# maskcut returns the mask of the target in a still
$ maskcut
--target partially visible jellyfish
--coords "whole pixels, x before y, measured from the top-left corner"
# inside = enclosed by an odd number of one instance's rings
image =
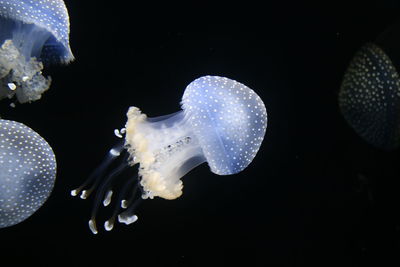
[[[0,99],[16,97],[20,103],[24,103],[34,101],[40,99],[42,94],[50,87],[51,79],[47,78],[42,75],[43,63],[59,63],[66,64],[73,60],[73,56],[69,44],[69,16],[65,5],[62,0],[0,0]]]
[[[56,162],[54,153],[48,143],[37,133],[23,124],[18,122],[0,119],[0,228],[12,226],[25,220],[38,210],[42,206],[49,196],[53,188],[56,176]]]
[[[219,175],[230,175],[240,172],[249,165],[257,153],[265,135],[267,124],[267,113],[263,102],[255,92],[243,84],[227,78],[215,76],[204,76],[195,80],[188,85],[184,93],[181,104],[182,110],[172,114],[153,118],[149,118],[136,107],[130,107],[127,113],[128,120],[124,128],[120,131],[116,131],[116,135],[121,137],[125,133],[125,140],[110,150],[105,160],[102,164],[83,185],[70,192],[74,196],[80,194],[81,198],[85,199],[102,183],[96,194],[95,201],[91,217],[89,221],[89,227],[94,234],[98,232],[96,224],[96,215],[101,202],[107,207],[111,202],[113,194],[112,183],[117,176],[128,167],[138,164],[139,168],[138,178],[130,178],[123,187],[122,191],[115,202],[115,207],[111,218],[105,222],[104,226],[107,231],[112,229],[117,218],[120,223],[130,224],[138,220],[135,211],[141,199],[159,197],[170,200],[178,198],[182,195],[183,184],[181,178],[198,165],[207,162],[212,172]],[[125,154],[122,164],[107,175],[104,181],[102,176],[110,162]],[[125,210],[119,214],[120,208]],[[84,189],[90,184],[90,188]]]
[[[341,112],[348,123],[365,141],[374,146],[386,150],[391,150],[397,148],[400,143],[400,80],[399,75],[393,63],[387,54],[378,46],[372,43],[366,43],[355,55],[351,62],[344,76],[339,95],[339,105]]]

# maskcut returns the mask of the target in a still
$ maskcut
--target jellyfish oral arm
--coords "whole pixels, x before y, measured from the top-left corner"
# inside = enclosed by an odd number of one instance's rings
[[[133,176],[127,181],[119,195],[111,218],[104,223],[105,230],[109,231],[113,229],[116,217],[120,223],[129,224],[134,223],[138,218],[135,212],[142,199],[153,198],[157,196],[166,199],[175,199],[181,195],[183,186],[181,178],[192,169],[206,161],[203,152],[182,111],[170,115],[153,118],[147,118],[138,108],[132,107],[128,110],[126,128],[116,132],[118,137],[125,132],[125,144],[120,143],[110,150],[103,162],[92,174],[86,182],[78,188],[71,191],[71,196],[76,196],[81,193],[81,199],[86,199],[100,184],[95,197],[92,213],[89,223],[89,227],[93,234],[98,234],[96,219],[98,209],[101,203],[105,206],[109,206],[114,196],[112,188],[113,181],[130,165],[139,164],[139,179]],[[119,158],[121,153],[125,156],[119,166],[108,174],[104,180],[102,174],[105,173],[110,163]],[[142,196],[136,195],[139,188]],[[91,188],[82,190],[91,184]],[[126,210],[119,213],[120,208]],[[125,147],[128,153],[124,152]]]
[[[42,76],[43,64],[35,58],[32,58],[27,62],[14,45],[11,40],[6,40],[0,48],[0,82],[9,86],[4,86],[0,83],[0,99],[6,98],[11,98],[16,95],[20,103],[24,103],[34,101],[40,99],[43,92],[45,92],[49,87],[51,83],[51,78]]]
[[[182,193],[183,184],[180,178],[182,177],[192,169],[206,161],[198,141],[186,119],[183,111],[175,113],[170,116],[163,116],[163,118],[149,118],[136,107],[131,107],[128,111],[127,115],[128,119],[126,126],[126,144],[128,151],[131,155],[131,164],[140,163],[139,174],[141,178],[140,183],[144,190],[143,198],[152,198],[156,196],[166,199],[174,199],[179,197]]]
[[[52,79],[42,76],[43,65],[39,58],[44,44],[50,36],[49,32],[42,28],[34,25],[21,22],[14,22],[0,17],[0,23],[2,26],[2,34],[0,34],[0,80],[6,83],[11,83],[15,85],[18,90],[12,90],[11,88],[0,86],[0,99],[6,97],[10,98],[16,94],[19,102],[23,103],[37,100],[41,98],[42,93],[48,89]]]

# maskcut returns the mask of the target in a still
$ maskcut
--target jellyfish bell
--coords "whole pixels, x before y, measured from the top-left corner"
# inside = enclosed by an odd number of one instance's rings
[[[54,153],[48,143],[37,133],[25,125],[18,122],[0,119],[0,228],[12,226],[25,220],[38,210],[42,206],[49,196],[53,188],[56,176],[56,162]]]
[[[385,32],[374,42],[367,43],[357,51],[349,64],[343,79],[339,93],[339,108],[344,118],[360,137],[373,146],[385,150],[393,150],[400,146],[400,79],[398,71],[400,55],[397,50],[400,40],[396,37],[400,33],[398,25]]]
[[[81,194],[81,198],[86,198],[100,182],[101,176],[108,164],[126,150],[128,154],[125,162],[111,174],[107,178],[96,195],[94,210],[88,225],[93,233],[97,233],[95,218],[99,203],[103,199],[103,204],[109,204],[113,191],[109,189],[112,179],[126,167],[127,163],[131,166],[138,164],[138,178],[127,182],[132,183],[139,181],[134,187],[124,185],[124,189],[134,192],[127,198],[123,193],[117,201],[117,208],[121,207],[127,210],[118,215],[119,222],[130,224],[138,219],[134,213],[139,201],[134,201],[133,195],[140,193],[138,200],[157,197],[171,200],[180,197],[183,191],[182,177],[198,165],[207,162],[212,172],[219,175],[229,175],[237,173],[246,168],[254,158],[260,147],[266,131],[267,123],[267,114],[263,101],[255,92],[243,84],[225,77],[211,76],[204,76],[195,80],[188,85],[183,95],[181,104],[182,110],[172,114],[153,118],[149,118],[136,107],[130,107],[127,113],[128,120],[122,132],[116,131],[117,136],[125,135],[124,142],[111,150],[105,160],[86,183],[71,192],[73,196]],[[105,230],[112,230],[119,209],[114,209],[113,215],[105,224]],[[89,190],[83,190],[89,183],[94,183]]]
[[[362,46],[355,54],[350,62],[342,82],[339,94],[339,106],[342,114],[347,122],[361,138],[374,147],[386,150],[393,150],[399,147],[400,143],[400,79],[398,71],[400,67],[400,54],[398,48],[400,41],[398,37],[400,33],[400,23],[396,22],[379,35],[377,39]]]
[[[33,0],[0,0],[0,99],[8,97],[9,98],[16,97],[20,103],[24,103],[34,101],[41,98],[41,94],[50,87],[51,79],[42,75],[43,63],[57,63],[66,64],[73,60],[73,56],[69,44],[69,19],[68,12],[64,3],[62,0],[43,0],[39,1]]]

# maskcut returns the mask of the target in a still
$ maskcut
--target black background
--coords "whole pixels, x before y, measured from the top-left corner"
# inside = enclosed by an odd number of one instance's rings
[[[71,44],[76,60],[68,66],[53,66],[45,71],[53,80],[52,86],[40,101],[11,108],[5,99],[0,104],[1,118],[23,122],[44,137],[53,148],[58,161],[58,175],[53,193],[43,207],[27,220],[15,226],[0,230],[0,244],[1,266],[17,266],[21,264],[37,266],[57,266],[61,264],[72,266],[180,266],[230,266],[234,264],[245,266],[355,266],[395,266],[399,265],[400,233],[399,199],[400,159],[399,151],[382,152],[366,144],[347,126],[338,109],[337,94],[346,66],[356,50],[366,42],[372,41],[399,18],[400,5],[395,1],[380,1],[349,5],[323,3],[319,5],[284,1],[265,1],[264,5],[255,5],[245,0],[237,4],[208,1],[187,1],[183,3],[130,4],[131,1],[71,1],[65,1],[69,9],[71,24]],[[101,231],[94,237],[87,226],[93,199],[84,201],[70,196],[70,190],[81,184],[99,163],[107,151],[118,141],[112,131],[125,125],[125,113],[130,105],[138,106],[150,117],[172,113],[180,109],[179,103],[185,87],[194,79],[207,74],[224,76],[240,81],[256,91],[264,101],[268,112],[268,129],[262,146],[252,164],[241,173],[231,176],[218,176],[210,172],[206,163],[192,171],[184,178],[184,193],[181,198],[171,201],[160,199],[145,201],[138,211],[139,221],[130,226],[117,225],[112,232]]]

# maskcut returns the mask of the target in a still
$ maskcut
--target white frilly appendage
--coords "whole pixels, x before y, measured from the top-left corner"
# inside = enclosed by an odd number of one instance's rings
[[[130,155],[130,164],[139,164],[139,171],[140,183],[143,188],[143,193],[142,198],[152,198],[156,196],[166,199],[175,199],[182,195],[183,182],[180,179],[193,168],[206,161],[203,152],[184,115],[183,111],[161,117],[149,118],[136,107],[130,107],[127,113],[128,120],[126,124],[126,147]]]
[[[20,103],[24,103],[34,101],[40,99],[42,94],[50,87],[51,81],[50,77],[47,78],[42,75],[43,64],[34,57],[30,58],[27,62],[25,57],[19,53],[18,49],[16,48],[11,40],[6,40],[0,48],[0,99],[7,98],[5,97],[11,98],[15,95]]]
[[[8,97],[11,98],[15,95],[20,103],[24,103],[34,101],[40,99],[42,94],[50,87],[51,79],[47,78],[42,75],[43,66],[42,59],[40,58],[44,45],[52,34],[44,28],[31,24],[24,23],[16,20],[0,17],[0,23],[1,27],[0,36],[0,99]]]

